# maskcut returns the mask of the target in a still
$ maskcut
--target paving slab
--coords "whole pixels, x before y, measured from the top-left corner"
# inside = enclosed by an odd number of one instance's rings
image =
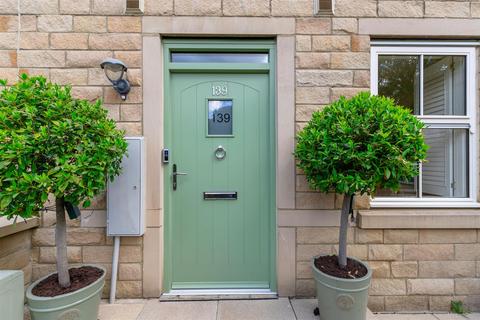
[[[288,298],[278,298],[280,299],[268,300],[244,300],[236,301],[232,300],[226,301],[219,301],[218,308],[218,313],[217,320],[295,320],[295,315],[291,306]]]
[[[313,314],[314,309],[317,307],[317,300],[315,299],[293,299],[291,300],[290,301],[292,306],[297,320],[318,320],[319,318]]]
[[[99,310],[99,320],[136,320],[139,315],[144,307],[144,303],[122,303],[118,304],[101,304]]]
[[[439,320],[432,314],[385,314],[379,313],[381,314],[375,314],[375,317],[372,319],[379,320]]]
[[[146,303],[144,308],[137,320],[166,320],[164,319],[173,320],[216,320],[217,308],[218,301],[180,301],[172,302],[153,300],[151,300]]]
[[[440,320],[468,320],[467,315],[463,315],[455,314],[447,313],[449,314],[435,314],[435,317]]]

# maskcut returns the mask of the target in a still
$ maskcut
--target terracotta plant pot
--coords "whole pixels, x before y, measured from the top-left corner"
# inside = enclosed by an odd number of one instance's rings
[[[97,320],[102,291],[105,283],[106,270],[98,266],[91,266],[103,270],[103,275],[94,282],[87,286],[76,291],[53,297],[40,297],[32,294],[32,289],[41,281],[51,275],[50,274],[36,281],[29,286],[26,293],[27,303],[31,316],[31,320],[61,320],[65,319],[86,320]]]
[[[356,279],[344,279],[331,276],[317,269],[314,262],[319,256],[312,258],[312,267],[316,284],[318,304],[320,315],[320,320],[365,320],[367,311],[368,291],[372,275],[372,271],[367,264],[356,259],[352,259],[366,266],[368,272],[364,277]]]

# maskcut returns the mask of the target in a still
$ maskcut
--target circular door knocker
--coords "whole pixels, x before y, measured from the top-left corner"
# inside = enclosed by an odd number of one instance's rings
[[[223,160],[226,156],[226,152],[224,148],[221,145],[217,147],[215,151],[215,157],[219,160]]]

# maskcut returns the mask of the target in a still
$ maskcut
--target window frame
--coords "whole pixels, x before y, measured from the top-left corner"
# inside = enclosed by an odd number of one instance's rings
[[[461,198],[423,197],[416,198],[398,197],[380,197],[371,199],[371,208],[399,208],[403,207],[418,208],[469,208],[480,207],[477,201],[477,182],[478,176],[477,153],[478,144],[477,129],[477,112],[476,49],[474,42],[466,46],[453,42],[400,42],[387,41],[389,43],[372,42],[371,51],[371,94],[378,95],[378,55],[420,55],[420,89],[421,105],[423,105],[423,56],[432,55],[465,56],[466,62],[466,116],[445,115],[441,116],[427,115],[417,115],[429,128],[453,128],[468,129],[469,135],[468,145],[469,151],[468,163],[469,175],[469,197]],[[421,171],[419,177],[421,178]]]

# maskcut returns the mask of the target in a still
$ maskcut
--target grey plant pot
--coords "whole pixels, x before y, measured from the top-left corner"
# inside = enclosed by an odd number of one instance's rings
[[[333,277],[322,272],[315,267],[314,260],[320,256],[317,256],[312,259],[312,267],[316,284],[318,304],[320,315],[320,320],[365,320],[367,310],[368,294],[372,273],[370,267],[365,263],[356,259],[353,259],[361,263],[367,268],[368,272],[365,277],[358,279],[345,279]]]
[[[97,320],[100,301],[102,292],[105,282],[106,271],[103,267],[97,266],[92,266],[103,270],[103,276],[88,286],[74,292],[69,293],[53,297],[40,297],[32,294],[32,289],[41,281],[52,274],[50,274],[36,281],[29,286],[26,293],[27,303],[31,316],[31,320],[61,320],[65,319],[86,320]]]

